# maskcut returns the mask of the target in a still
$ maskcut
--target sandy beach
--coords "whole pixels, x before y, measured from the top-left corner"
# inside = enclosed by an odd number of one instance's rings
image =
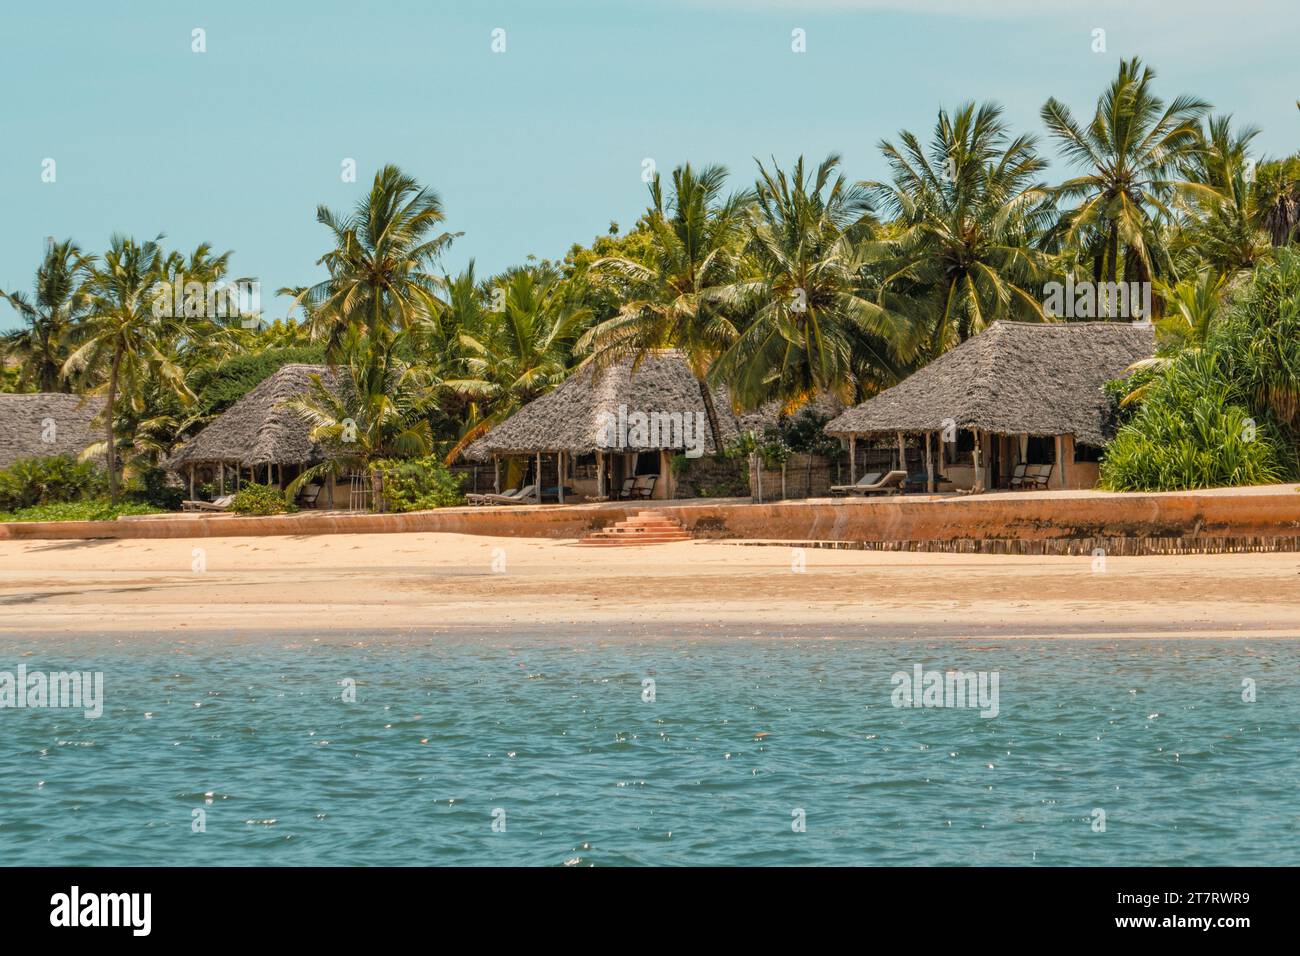
[[[1001,637],[1300,636],[1300,554],[1265,554],[1108,558],[1104,571],[1094,571],[1092,558],[965,555],[805,550],[802,574],[793,548],[695,541],[649,547],[586,548],[569,541],[416,533],[244,538],[0,542],[0,634],[229,632],[248,634],[435,629],[599,628],[613,634],[749,628],[766,635],[823,633],[889,637]]]

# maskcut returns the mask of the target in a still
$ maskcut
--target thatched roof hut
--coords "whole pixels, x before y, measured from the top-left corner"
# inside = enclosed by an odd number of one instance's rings
[[[309,437],[310,426],[286,404],[288,400],[305,394],[309,388],[309,376],[319,374],[326,387],[334,388],[335,374],[325,366],[298,364],[290,364],[279,368],[205,427],[199,434],[175,451],[167,463],[169,468],[180,472],[192,465],[218,463],[250,468],[268,465],[300,465],[321,460],[322,456],[320,446]]]
[[[620,435],[611,436],[610,423],[617,425],[633,413],[665,416],[680,415],[693,429],[698,421],[703,423],[702,443],[704,454],[713,454],[736,439],[739,433],[727,390],[718,387],[710,391],[722,434],[713,436],[700,384],[679,352],[664,350],[646,354],[638,364],[631,358],[601,369],[590,363],[576,371],[556,389],[530,403],[467,449],[466,458],[481,461],[500,456],[563,452],[571,454],[624,451],[627,447],[619,443]],[[678,451],[691,444],[668,428],[650,430],[643,441],[634,442],[637,451]]]
[[[101,398],[59,393],[0,394],[0,468],[7,468],[19,459],[65,455],[76,458],[91,444],[103,439],[94,421],[103,411],[104,403]]]
[[[1151,326],[1109,322],[1045,323],[998,322],[927,365],[900,383],[838,416],[826,425],[826,433],[837,436],[935,432],[955,423],[956,428],[1010,435],[1024,434],[1036,436],[1073,435],[1079,443],[1101,446],[1111,437],[1106,432],[1108,402],[1100,389],[1105,381],[1119,377],[1130,364],[1154,354],[1154,336]]]

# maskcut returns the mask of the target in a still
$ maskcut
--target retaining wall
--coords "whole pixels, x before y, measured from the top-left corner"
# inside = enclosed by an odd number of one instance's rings
[[[1110,539],[1292,539],[1300,537],[1300,495],[1294,485],[1247,489],[1145,494],[1108,494],[1085,492],[998,494],[944,498],[913,496],[878,499],[817,499],[757,505],[740,500],[459,508],[397,515],[304,513],[270,517],[164,515],[105,522],[0,523],[0,539],[176,538],[364,533],[433,532],[571,539],[605,526],[638,509],[655,509],[676,518],[698,538],[881,543],[889,547],[909,547],[921,542],[985,541],[1047,542]]]

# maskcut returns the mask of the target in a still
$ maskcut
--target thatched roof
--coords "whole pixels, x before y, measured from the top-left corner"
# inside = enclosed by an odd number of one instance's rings
[[[563,451],[581,455],[598,451],[639,451],[684,448],[684,442],[669,443],[674,436],[665,430],[633,449],[611,444],[606,426],[611,415],[617,421],[622,404],[628,413],[690,416],[692,430],[699,412],[704,424],[704,454],[712,454],[734,441],[739,433],[728,393],[722,387],[710,390],[722,435],[712,436],[700,386],[681,354],[669,349],[646,354],[637,365],[631,358],[600,370],[590,363],[578,369],[556,389],[531,402],[467,449],[466,458],[483,461],[494,456]]]
[[[298,364],[289,364],[278,369],[206,426],[198,435],[175,451],[166,465],[176,471],[190,464],[222,462],[247,466],[306,463],[321,460],[320,446],[309,438],[309,425],[285,404],[287,400],[308,392],[310,375],[319,374],[326,387],[334,387],[335,375],[325,366]]]
[[[824,430],[831,435],[940,431],[950,419],[958,428],[1040,436],[1071,434],[1082,444],[1105,445],[1108,403],[1100,388],[1105,381],[1120,377],[1130,364],[1155,353],[1152,327],[1123,323],[1034,323],[998,322],[925,366],[907,379],[829,422]]]
[[[0,394],[0,468],[6,468],[18,459],[64,455],[76,458],[91,444],[104,438],[92,421],[103,411],[104,403],[101,398],[59,393]]]

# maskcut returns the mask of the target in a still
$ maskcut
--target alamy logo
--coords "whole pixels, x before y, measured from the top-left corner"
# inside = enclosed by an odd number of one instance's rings
[[[1067,276],[1065,283],[1049,282],[1044,285],[1044,312],[1053,317],[1071,319],[1121,319],[1148,320],[1152,314],[1152,291],[1150,282],[1103,282],[1081,281],[1076,283],[1072,276]]]
[[[240,318],[243,328],[257,328],[260,321],[260,282],[253,280],[240,280],[232,282],[212,282],[186,281],[183,275],[178,274],[170,283],[158,281],[153,288],[152,310],[155,317],[190,318],[214,318],[231,317]]]
[[[70,893],[55,893],[51,898],[50,925],[56,927],[131,927],[135,936],[149,936],[151,929],[151,893],[81,893],[78,886],[72,885]]]
[[[28,672],[26,666],[20,663],[16,673],[0,670],[0,708],[81,708],[86,718],[94,719],[103,715],[103,672]]]
[[[683,448],[686,458],[698,458],[703,455],[706,420],[704,412],[659,412],[628,411],[627,404],[620,404],[617,415],[602,411],[598,416],[598,427],[603,435],[603,446],[608,449],[632,449]]]
[[[904,671],[895,672],[890,679],[895,688],[890,695],[893,707],[934,708],[980,708],[980,717],[993,718],[999,714],[999,672],[966,672],[950,669],[946,671],[932,670],[926,671],[921,664],[915,664],[910,675]]]

